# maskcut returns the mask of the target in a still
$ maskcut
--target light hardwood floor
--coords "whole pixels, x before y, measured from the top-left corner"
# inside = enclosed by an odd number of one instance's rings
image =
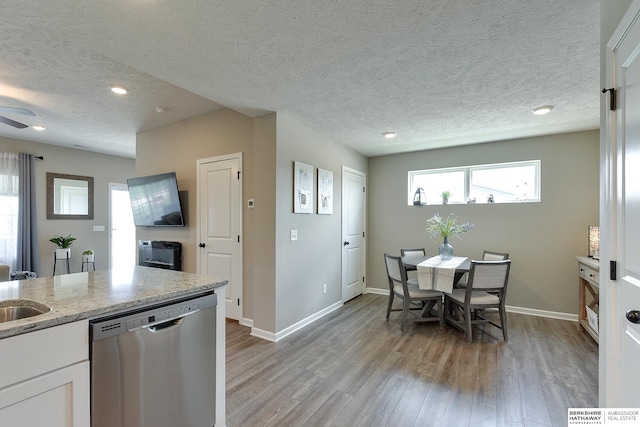
[[[400,332],[399,312],[392,312],[389,322],[385,318],[387,296],[368,294],[356,298],[339,309],[277,343],[272,343],[250,336],[250,329],[227,320],[227,426],[533,426],[567,426],[567,407],[597,407],[598,349],[596,344],[572,322],[508,313],[509,339],[506,343],[491,336],[500,337],[500,331],[488,325],[484,326],[486,334],[475,329],[472,343],[467,343],[464,334],[450,326],[440,329],[437,323],[408,325],[404,333]]]

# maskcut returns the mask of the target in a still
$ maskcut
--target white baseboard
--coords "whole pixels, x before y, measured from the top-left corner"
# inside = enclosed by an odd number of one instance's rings
[[[507,305],[505,308],[507,312],[550,318],[562,320],[578,321],[578,316],[574,314],[558,312],[522,307],[512,306]],[[389,290],[387,289],[369,287],[365,289],[365,294],[371,293],[372,294],[384,295],[389,296]]]
[[[369,293],[373,294],[384,295],[388,296],[389,294],[389,289],[373,288],[368,287],[366,288],[365,289],[365,294],[369,294]]]
[[[522,307],[510,306],[505,306],[507,312],[543,317],[556,319],[563,320],[573,321],[578,322],[578,315],[574,314],[558,312],[536,309]]]
[[[249,327],[253,327],[253,319],[243,318],[242,318],[240,322],[239,321],[240,325],[241,325]]]
[[[273,342],[276,342],[314,322],[315,321],[339,308],[344,304],[341,300],[335,303],[288,327],[274,334],[274,333],[253,327],[252,326],[251,335]]]

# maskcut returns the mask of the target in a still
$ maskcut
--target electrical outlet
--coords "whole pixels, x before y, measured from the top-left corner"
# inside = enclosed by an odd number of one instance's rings
[[[323,284],[323,293],[326,294],[327,292],[327,284]]]
[[[298,230],[290,230],[290,240],[292,241],[296,241],[298,238]]]

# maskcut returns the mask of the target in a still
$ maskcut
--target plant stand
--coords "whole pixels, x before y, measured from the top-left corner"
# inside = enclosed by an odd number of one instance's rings
[[[91,271],[89,266],[92,265],[93,267],[93,271],[95,271],[95,254],[90,254],[92,255],[82,255],[82,261],[81,272],[84,272],[84,267],[86,263],[87,267],[87,272]]]
[[[55,276],[56,268],[57,261],[66,260],[66,264],[67,274],[71,273],[70,272],[70,266],[69,262],[70,258],[70,251],[65,251],[66,257],[61,257],[62,253],[60,253],[57,251],[53,253],[55,254],[54,255],[53,276]]]

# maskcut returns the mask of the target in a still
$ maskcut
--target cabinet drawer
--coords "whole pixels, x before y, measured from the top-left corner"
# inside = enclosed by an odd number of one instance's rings
[[[587,280],[596,284],[600,283],[599,282],[599,272],[596,270],[590,267],[583,264],[579,264],[579,273],[581,277]]]

